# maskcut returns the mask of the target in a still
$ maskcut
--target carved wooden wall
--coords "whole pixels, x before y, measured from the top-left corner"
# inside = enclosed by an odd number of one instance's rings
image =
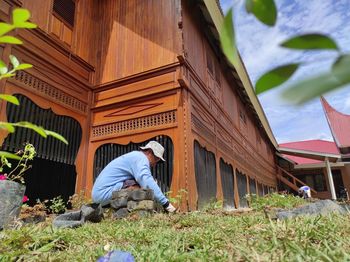
[[[235,176],[235,206],[244,205],[242,195],[248,192],[255,193],[253,184],[258,182],[267,187],[276,187],[276,177],[274,153],[275,150],[264,132],[259,126],[246,102],[239,93],[242,84],[228,77],[226,73],[218,51],[213,48],[213,43],[208,40],[208,35],[205,28],[211,25],[205,24],[196,1],[182,1],[183,37],[184,41],[183,60],[184,66],[181,77],[183,85],[187,86],[190,94],[188,101],[190,115],[191,141],[197,141],[209,151],[215,154],[217,161],[216,165],[218,190],[217,198],[222,199],[224,195],[222,188],[222,177],[219,171],[220,163],[218,159],[222,158],[224,162],[233,166],[234,170],[244,174],[245,184],[241,183],[244,188],[238,189],[237,180]],[[196,203],[199,193],[189,187],[190,203]],[[194,171],[191,166],[187,166],[190,170],[188,180],[195,183],[191,175]],[[262,195],[267,191],[262,188]]]

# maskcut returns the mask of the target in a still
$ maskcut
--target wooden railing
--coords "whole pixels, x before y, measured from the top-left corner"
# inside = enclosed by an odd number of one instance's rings
[[[294,176],[290,173],[280,167],[278,167],[278,172],[277,177],[280,181],[288,186],[292,189],[298,192],[298,189],[302,186],[308,186],[308,185]],[[313,196],[317,195],[318,192],[309,186]]]

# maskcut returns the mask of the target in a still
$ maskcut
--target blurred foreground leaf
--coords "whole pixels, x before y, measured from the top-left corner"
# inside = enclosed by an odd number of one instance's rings
[[[231,7],[224,18],[224,20],[220,33],[220,40],[222,48],[222,49],[224,53],[231,63],[233,65],[236,67],[238,64],[238,53],[236,48],[235,37],[233,21],[232,15],[233,13]]]
[[[19,101],[15,96],[4,94],[0,94],[0,99],[1,99],[16,105],[19,105]]]
[[[274,26],[276,22],[277,18],[277,9],[274,0],[246,0],[246,11],[249,13],[253,13],[256,18],[263,23],[269,26]]]
[[[68,142],[64,137],[57,133],[52,131],[46,130],[45,131],[45,132],[47,136],[51,136],[59,140],[68,145]]]
[[[310,50],[329,49],[338,50],[338,47],[334,40],[329,37],[325,35],[319,34],[306,34],[304,35],[296,36],[289,39],[280,44],[283,47],[293,49]]]
[[[259,79],[256,84],[256,94],[259,94],[271,89],[280,85],[286,81],[292,76],[299,66],[299,64],[289,64],[287,65],[281,66],[274,69],[266,73],[262,76]]]
[[[4,151],[0,151],[0,157],[3,156],[3,157],[12,159],[19,160],[21,159],[19,156],[12,153],[11,153]]]
[[[284,97],[292,102],[299,104],[306,102],[325,93],[330,91],[344,86],[345,85],[350,84],[350,75],[349,71],[350,67],[350,57],[345,57],[336,63],[331,72],[320,75],[297,83],[293,85],[287,89],[282,93],[283,97]]]

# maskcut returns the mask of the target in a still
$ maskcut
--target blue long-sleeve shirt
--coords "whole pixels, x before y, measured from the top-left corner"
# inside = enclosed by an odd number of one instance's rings
[[[149,161],[146,155],[140,151],[133,151],[123,155],[111,161],[101,172],[94,183],[92,191],[92,198],[94,202],[99,203],[103,205],[108,204],[112,197],[112,192],[116,191],[121,189],[124,181],[131,179],[135,179],[142,188],[148,188],[153,190],[155,198],[162,205],[166,204],[168,200],[164,195],[152,176]]]

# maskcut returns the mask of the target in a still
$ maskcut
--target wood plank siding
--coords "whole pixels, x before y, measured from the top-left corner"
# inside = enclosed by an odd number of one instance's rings
[[[75,191],[85,190],[88,196],[98,172],[105,165],[104,153],[108,152],[109,159],[151,139],[157,139],[171,146],[167,152],[170,163],[161,173],[161,177],[172,181],[159,181],[175,194],[184,188],[187,192],[181,205],[182,210],[193,210],[205,205],[211,199],[225,199],[225,205],[231,208],[247,205],[241,197],[246,193],[267,194],[267,188],[276,188],[276,175],[275,150],[237,74],[233,74],[219,48],[219,44],[213,34],[208,15],[204,15],[205,6],[203,0],[76,0],[58,1],[56,5],[69,5],[69,14],[62,13],[65,9],[53,10],[54,0],[7,0],[0,3],[0,19],[8,21],[11,10],[17,6],[28,8],[32,14],[31,20],[40,26],[34,30],[18,30],[18,36],[26,43],[22,46],[0,46],[2,57],[6,62],[10,53],[19,57],[21,61],[33,64],[34,68],[18,73],[15,77],[0,83],[1,92],[24,95],[44,112],[50,109],[56,115],[69,116],[79,123],[82,131],[81,140],[75,162],[76,176]],[[5,121],[7,116],[5,103],[1,101],[0,116]],[[210,173],[202,177],[202,162],[209,166]],[[0,136],[1,141],[5,140],[8,134],[2,132]],[[170,167],[173,173],[167,174]]]

